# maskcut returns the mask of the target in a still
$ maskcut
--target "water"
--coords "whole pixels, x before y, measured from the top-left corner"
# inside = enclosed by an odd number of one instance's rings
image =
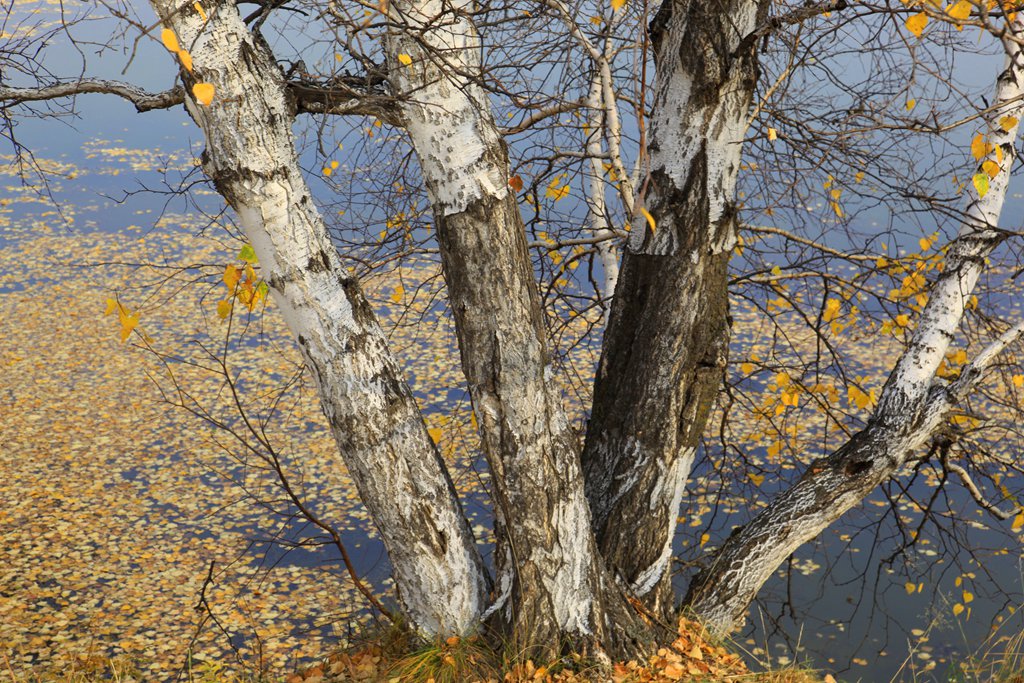
[[[737,640],[759,658],[770,657],[776,664],[801,659],[849,679],[888,680],[933,666],[940,677],[950,664],[982,647],[994,625],[1004,634],[1020,630],[1020,618],[1010,611],[1022,603],[1021,558],[1017,538],[983,517],[961,487],[946,487],[930,523],[921,526],[914,543],[906,547],[922,515],[903,504],[894,509],[885,491],[878,491],[815,542],[801,549],[764,589],[750,616],[750,624]],[[4,209],[12,225],[24,229],[35,221],[61,225],[64,230],[102,231],[112,236],[143,231],[164,212],[200,209],[215,216],[223,202],[211,193],[194,195],[188,202],[171,193],[192,170],[192,159],[201,149],[198,132],[180,109],[140,115],[128,104],[98,95],[80,98],[77,118],[66,121],[26,119],[18,124],[18,140],[41,158],[89,171],[79,177],[71,170],[54,174],[47,189],[64,212],[55,214],[48,202],[14,202]],[[252,528],[248,562],[261,567],[287,566],[313,567],[338,565],[341,556],[316,529],[296,516],[294,506],[284,505],[278,528]],[[353,556],[357,571],[378,587],[387,585],[388,566],[381,542],[361,523],[345,528],[342,537]],[[706,554],[695,541],[706,528],[711,537],[704,548],[713,548],[732,528],[750,518],[747,508],[723,506],[713,514],[713,525],[681,526],[676,549],[680,557],[697,561]],[[167,66],[161,50],[145,46],[127,76],[155,90],[167,85]],[[417,390],[427,412],[445,414],[469,403],[464,389],[457,386],[439,394]],[[466,506],[478,530],[486,536],[490,513],[486,497],[478,491],[466,494]],[[921,476],[902,494],[927,503],[936,489]],[[32,198],[34,190],[11,179],[4,196]],[[1007,205],[1006,224],[1017,224],[1024,215],[1019,200]],[[26,283],[0,280],[0,295],[23,291]],[[53,262],[68,267],[79,265],[78,255],[54,253]],[[144,470],[126,470],[125,480],[144,487],[147,481]],[[314,149],[303,155],[304,166],[316,169],[321,163]],[[218,475],[202,474],[206,486],[217,487]],[[102,64],[96,75],[116,75],[116,70]],[[10,236],[0,229],[0,246],[10,244]],[[707,464],[694,477],[711,476]],[[684,586],[687,569],[681,569],[679,585]],[[71,54],[58,45],[53,55]],[[964,611],[954,616],[954,605],[963,605]],[[11,268],[0,263],[0,277]],[[770,482],[761,497],[773,494]],[[326,193],[319,179],[313,185]],[[467,468],[460,476],[475,476]]]

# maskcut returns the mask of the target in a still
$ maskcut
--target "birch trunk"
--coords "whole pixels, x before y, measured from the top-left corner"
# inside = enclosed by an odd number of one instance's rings
[[[580,466],[578,445],[552,380],[544,319],[521,217],[514,193],[508,191],[509,168],[506,148],[495,124],[488,97],[477,81],[481,74],[479,37],[464,8],[433,0],[394,0],[390,6],[392,30],[388,39],[390,71],[403,106],[405,126],[421,165],[434,213],[444,273],[458,337],[462,362],[492,476],[496,524],[496,595],[487,614],[518,650],[551,656],[572,645],[618,652],[635,617],[614,582],[607,579],[596,554]]]
[[[734,191],[757,73],[757,57],[753,45],[740,48],[742,39],[766,18],[768,0],[728,0],[714,3],[668,0],[652,22],[658,88],[652,116],[646,207],[657,226],[652,230],[644,218],[636,219],[623,261],[595,386],[595,397],[582,461],[594,527],[603,557],[649,608],[664,615],[671,611],[670,557],[679,505],[697,445],[722,378],[728,350],[727,264],[736,239]]]
[[[295,109],[286,94],[284,77],[266,44],[246,28],[233,2],[205,3],[207,20],[188,1],[153,1],[158,16],[192,55],[195,73],[183,71],[188,111],[206,135],[203,168],[238,215],[246,235],[256,251],[276,305],[294,334],[349,472],[387,548],[403,609],[415,628],[428,635],[462,633],[475,627],[486,602],[487,578],[451,482],[382,331],[355,278],[343,266],[298,167],[292,131]],[[211,106],[198,104],[189,91],[197,80],[214,84],[215,94]]]
[[[609,222],[605,188],[603,159],[605,155],[602,142],[606,116],[602,102],[602,80],[600,73],[594,73],[587,102],[589,113],[589,129],[586,141],[586,148],[589,159],[589,170],[584,171],[587,183],[586,199],[588,207],[588,220],[592,237],[602,240],[595,245],[602,268],[602,280],[599,293],[603,306],[610,301],[614,293],[619,274],[619,251],[614,242],[614,233]],[[607,321],[609,309],[604,316]]]
[[[1001,148],[1003,155],[998,172],[983,198],[974,193],[966,218],[950,250],[944,270],[929,290],[929,299],[909,345],[888,378],[878,403],[865,428],[835,452],[814,462],[794,486],[783,493],[747,525],[733,534],[691,585],[685,603],[716,633],[725,634],[742,623],[747,608],[764,582],[801,545],[815,537],[906,463],[909,456],[927,442],[961,393],[934,376],[958,328],[987,256],[1005,236],[996,229],[1016,154],[1017,124],[1024,114],[1020,100],[1024,92],[1024,57],[1019,39],[1024,20],[1019,13],[1003,43],[1008,55],[1006,67],[998,78],[993,110],[988,116],[988,140]],[[1015,124],[1007,131],[998,122],[1006,116],[1014,117]]]

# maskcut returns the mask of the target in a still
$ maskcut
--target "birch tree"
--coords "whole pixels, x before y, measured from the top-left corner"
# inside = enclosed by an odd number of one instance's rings
[[[403,614],[413,630],[427,638],[489,630],[549,656],[571,646],[604,658],[650,650],[681,607],[672,590],[673,544],[686,489],[730,359],[730,257],[741,247],[743,207],[737,196],[745,144],[788,77],[763,83],[761,61],[770,40],[786,30],[801,31],[829,13],[846,13],[852,23],[883,14],[910,40],[920,40],[925,24],[971,25],[998,37],[1007,57],[993,101],[978,114],[987,123],[963,221],[906,346],[865,426],[834,452],[810,461],[801,477],[718,549],[690,586],[682,604],[723,635],[739,625],[761,586],[791,554],[918,456],[1002,353],[1018,341],[1023,324],[1008,324],[952,379],[938,377],[989,255],[1011,235],[999,227],[1022,111],[1021,21],[1010,4],[960,2],[950,8],[834,2],[789,5],[768,0],[667,1],[623,10],[550,0],[531,10],[435,0],[395,0],[370,7],[355,3],[295,3],[327,26],[345,62],[362,71],[320,77],[276,54],[264,33],[281,3],[268,3],[246,18],[232,1],[151,0],[152,16],[135,27],[166,45],[179,83],[156,94],[121,81],[43,76],[19,60],[30,83],[0,80],[0,100],[8,126],[32,107],[92,92],[122,97],[141,110],[183,106],[204,136],[203,171],[236,215],[257,256],[275,306],[296,340],[347,469],[388,550]],[[369,118],[405,131],[429,205],[464,373],[493,487],[496,543],[493,572],[485,566],[446,468],[384,331],[330,233],[299,164],[293,125],[299,114]],[[608,311],[586,429],[574,427],[558,382],[556,356],[531,248],[591,247],[597,264],[593,297]],[[548,160],[578,159],[586,182],[582,237],[531,244],[524,219],[523,183],[508,152],[514,136],[576,112],[586,123],[579,150],[555,150]],[[581,97],[551,97],[523,107],[515,124],[499,126],[498,102],[522,103],[489,59],[503,47],[486,39],[520,27],[524,36],[539,22],[572,47],[583,68],[559,67]],[[557,203],[566,186],[553,179],[543,181]],[[550,64],[540,67],[544,79],[557,70]],[[615,66],[632,54],[632,69]]]

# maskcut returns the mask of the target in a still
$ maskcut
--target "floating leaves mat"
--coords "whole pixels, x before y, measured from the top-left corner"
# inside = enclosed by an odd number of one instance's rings
[[[153,232],[122,235],[68,232],[53,212],[26,212],[19,219],[6,204],[0,212],[0,617],[0,661],[15,672],[41,674],[107,656],[129,656],[158,681],[185,664],[190,652],[195,667],[205,660],[280,670],[324,650],[323,638],[344,635],[363,603],[322,551],[307,551],[303,567],[285,560],[271,567],[249,543],[281,532],[282,518],[248,500],[246,491],[287,512],[258,462],[239,457],[239,446],[185,411],[168,406],[158,390],[173,387],[154,353],[121,342],[116,316],[104,317],[104,300],[115,290],[120,301],[141,312],[138,327],[159,351],[187,360],[210,360],[197,343],[223,337],[223,324],[214,313],[216,298],[201,299],[203,284],[175,297],[170,294],[205,272],[202,263],[223,264],[238,247],[193,235],[184,218],[166,217]],[[298,388],[278,404],[284,429],[269,431],[294,466],[293,476],[330,521],[364,539],[367,533],[343,469],[338,466],[314,396]],[[248,382],[246,393],[258,397],[263,385],[278,386],[295,373],[297,359],[288,347],[275,343],[282,330],[262,328],[256,342],[243,345],[229,360],[259,379]],[[175,376],[196,400],[226,416],[223,382],[210,373],[178,363]],[[216,623],[195,607],[212,562],[214,568],[204,593]],[[181,261],[195,267],[181,272],[168,267]],[[157,267],[139,269],[130,264],[145,262]]]

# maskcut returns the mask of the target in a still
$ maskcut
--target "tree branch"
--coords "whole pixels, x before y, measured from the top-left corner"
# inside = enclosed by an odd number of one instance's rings
[[[396,100],[385,93],[372,91],[373,84],[361,84],[365,90],[356,88],[346,82],[337,80],[329,82],[321,83],[306,81],[289,81],[287,85],[289,92],[294,96],[298,113],[307,113],[341,115],[360,115],[373,116],[390,125],[401,127],[403,122],[399,105]]]
[[[184,103],[185,90],[181,85],[159,93],[152,93],[126,82],[98,79],[83,79],[78,81],[64,82],[44,86],[27,88],[0,87],[0,108],[24,103],[58,99],[93,93],[115,95],[133,103],[139,112],[169,108]],[[336,82],[322,84],[300,81],[289,81],[287,85],[289,92],[294,96],[298,112],[343,115],[362,115],[373,116],[392,125],[400,125],[400,121],[397,104],[382,93],[363,92],[345,83]]]
[[[152,93],[125,82],[97,79],[83,79],[77,81],[60,83],[34,88],[22,88],[0,87],[0,102],[3,107],[26,102],[51,100],[91,93],[112,94],[129,101],[141,112],[157,109],[166,109],[184,102],[184,88],[179,85],[169,90],[157,93]]]

